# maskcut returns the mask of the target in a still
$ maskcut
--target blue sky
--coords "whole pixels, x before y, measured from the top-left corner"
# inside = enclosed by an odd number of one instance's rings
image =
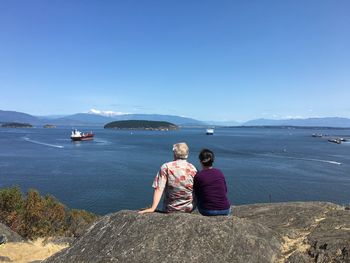
[[[141,1],[37,0],[28,1],[0,0],[0,109],[21,111],[36,115],[67,114],[87,111],[92,108],[119,112],[172,114],[191,117],[203,120],[236,120],[241,121],[258,118],[314,117],[335,116],[350,117],[350,0],[285,0],[197,1],[183,0]]]

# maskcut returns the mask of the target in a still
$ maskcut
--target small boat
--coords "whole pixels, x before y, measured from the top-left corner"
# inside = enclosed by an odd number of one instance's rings
[[[74,141],[78,141],[93,140],[94,134],[93,135],[92,131],[88,133],[83,133],[79,131],[76,129],[74,129],[71,134],[71,140]]]
[[[210,129],[206,129],[206,135],[214,135],[214,129],[212,128],[208,128]]]
[[[341,138],[337,138],[333,139],[329,139],[328,141],[334,143],[341,144],[342,140],[339,139]]]

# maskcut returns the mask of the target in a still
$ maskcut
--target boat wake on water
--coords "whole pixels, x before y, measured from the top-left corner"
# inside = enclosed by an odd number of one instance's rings
[[[34,140],[29,139],[31,138],[26,137],[22,137],[25,141],[40,145],[51,147],[58,148],[63,148],[65,147],[60,145],[50,144]]]
[[[109,141],[105,140],[101,140],[97,139],[96,141],[95,139],[95,143],[101,145],[108,145],[113,144]]]
[[[296,160],[307,161],[311,161],[325,163],[337,165],[341,165],[342,163],[340,162],[329,160],[316,159],[308,158],[297,157],[289,156],[278,155],[270,154],[264,154],[264,156],[280,158],[292,159]]]
[[[293,159],[297,159],[309,161],[321,162],[326,163],[338,165],[339,165],[343,164],[340,162],[329,160],[314,159],[300,158],[295,158]],[[293,158],[292,156],[291,158]]]

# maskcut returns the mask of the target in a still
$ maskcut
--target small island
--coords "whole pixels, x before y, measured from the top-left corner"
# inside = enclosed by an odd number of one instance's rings
[[[32,125],[28,123],[23,123],[11,122],[9,123],[4,123],[0,126],[3,128],[30,128],[34,127]]]
[[[111,122],[105,125],[104,128],[121,129],[143,130],[150,130],[163,131],[174,130],[178,129],[178,126],[172,123],[163,121],[158,121],[138,120],[126,120],[122,121],[117,121]]]
[[[45,124],[44,126],[43,124],[43,128],[56,128],[56,125],[49,124]]]

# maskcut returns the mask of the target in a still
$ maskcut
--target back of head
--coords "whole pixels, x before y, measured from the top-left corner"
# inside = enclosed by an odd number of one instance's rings
[[[207,167],[212,166],[213,163],[215,158],[214,154],[211,150],[207,149],[203,149],[200,153],[199,155],[199,159],[202,165],[206,166]]]
[[[188,159],[189,149],[186,143],[182,142],[181,143],[177,143],[173,145],[173,152],[176,159]]]

